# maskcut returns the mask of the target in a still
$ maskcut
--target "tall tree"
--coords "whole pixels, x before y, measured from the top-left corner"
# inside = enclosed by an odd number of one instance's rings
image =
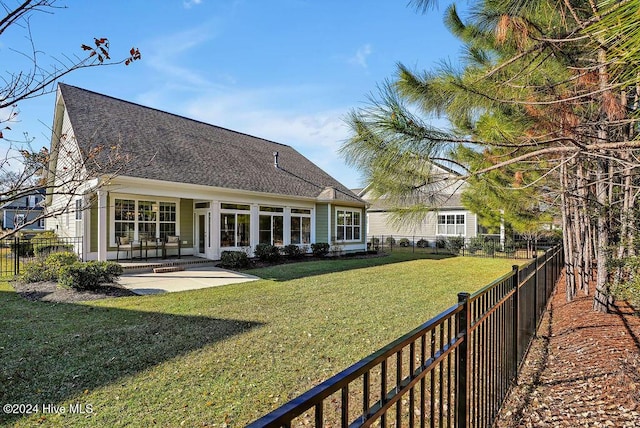
[[[628,211],[622,216],[619,206],[634,207],[633,172],[638,166],[635,152],[640,145],[633,131],[637,123],[636,107],[630,105],[628,93],[636,88],[632,77],[617,79],[610,76],[611,64],[627,61],[623,55],[609,53],[607,43],[618,46],[616,38],[607,39],[598,23],[615,15],[627,1],[613,3],[606,1],[574,4],[570,2],[484,0],[474,4],[468,22],[462,22],[454,6],[449,8],[446,21],[449,28],[466,46],[461,66],[442,65],[433,72],[417,73],[400,64],[396,79],[383,87],[383,96],[374,99],[372,104],[349,115],[354,136],[342,146],[342,153],[349,163],[360,168],[374,184],[383,177],[380,193],[392,191],[406,199],[430,181],[421,175],[413,178],[407,170],[400,180],[388,171],[399,155],[426,162],[445,159],[463,168],[466,178],[471,184],[466,201],[491,201],[495,212],[513,200],[532,200],[535,194],[545,206],[556,205],[562,214],[567,268],[567,298],[572,299],[578,289],[588,292],[588,280],[597,271],[597,284],[594,309],[606,312],[611,301],[608,288],[610,245],[617,242],[621,254],[632,250],[630,238],[633,222]],[[411,109],[420,111],[424,115],[446,115],[453,126],[446,132],[429,128]],[[516,208],[510,208],[514,218],[527,217]],[[417,6],[426,7],[432,2],[416,1]]]

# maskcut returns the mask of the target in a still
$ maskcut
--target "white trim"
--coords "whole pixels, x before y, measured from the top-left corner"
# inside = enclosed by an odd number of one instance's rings
[[[275,204],[284,206],[286,201],[298,201],[303,203],[308,202],[314,203],[318,202],[317,198],[282,194],[261,192],[184,183],[172,182],[126,176],[118,176],[110,180],[108,184],[111,191],[119,193],[132,194],[139,194],[162,197],[164,196],[171,197],[206,200],[210,199],[212,193],[218,195],[219,199],[231,203],[242,203],[247,201],[246,197],[257,198],[264,201],[262,204]],[[272,202],[268,202],[271,200],[282,200],[282,203]]]
[[[435,225],[436,223],[436,235],[441,236],[460,236],[467,237],[466,229],[468,223],[467,222],[467,216],[468,212],[459,210],[457,211],[438,211],[436,214]],[[454,216],[454,233],[447,233],[447,229],[446,216]],[[444,233],[440,232],[439,216],[445,216]],[[457,223],[457,216],[463,216],[464,220],[464,223]],[[462,224],[464,232],[462,233],[457,233],[457,227]]]
[[[211,241],[211,231],[209,228],[209,218],[208,218],[211,214],[210,208],[200,208],[198,209],[194,208],[194,221],[193,225],[194,243],[193,247],[194,249],[194,255],[209,258],[211,250],[209,244]],[[199,218],[202,214],[205,217],[204,222],[204,252],[200,252],[199,243],[199,235],[200,229],[199,222]]]
[[[360,209],[350,207],[336,206],[335,209],[335,223],[334,227],[335,237],[335,242],[344,243],[357,243],[363,241],[363,220],[364,212]],[[345,227],[345,231],[347,230],[347,226],[351,228],[353,234],[353,229],[357,227],[359,230],[359,234],[358,238],[346,239],[338,239],[338,213],[340,212],[358,214],[359,220],[358,224],[346,225],[346,224],[339,227]]]
[[[309,218],[309,225],[310,229],[309,242],[307,243],[301,242],[294,245],[309,245],[315,242],[314,217],[315,219],[314,211],[313,209],[297,207],[290,207],[288,211],[289,215],[285,220],[288,225],[288,235],[289,243],[291,243],[291,221],[293,217],[300,218]],[[309,210],[309,214],[301,213],[294,213],[290,212],[294,209],[305,210]],[[302,229],[302,220],[300,223],[300,240],[302,241]]]
[[[327,222],[327,241],[331,246],[332,240],[332,232],[333,228],[332,223],[332,205],[330,202],[327,206],[328,210],[328,215],[327,213],[328,218]]]
[[[152,195],[140,194],[129,194],[109,192],[109,215],[110,213],[109,242],[111,247],[116,247],[115,236],[115,199],[133,200],[136,208],[136,213],[138,210],[138,205],[139,201],[164,202],[171,203],[175,203],[176,207],[176,219],[175,223],[176,227],[176,235],[180,237],[180,198],[175,198],[157,197]],[[136,241],[139,239],[138,221],[137,216],[134,220],[135,227],[133,240]],[[155,223],[159,226],[156,229],[156,234],[160,234],[159,223],[160,225],[159,216]]]
[[[107,249],[108,245],[107,238],[107,192],[103,190],[97,190],[98,208],[98,260],[103,261],[107,261]]]

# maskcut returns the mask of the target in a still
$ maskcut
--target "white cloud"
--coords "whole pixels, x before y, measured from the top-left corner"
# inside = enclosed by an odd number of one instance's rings
[[[214,25],[211,22],[191,29],[157,38],[150,42],[150,46],[145,51],[145,58],[144,65],[151,67],[157,72],[166,75],[166,81],[174,81],[193,86],[208,86],[211,82],[202,74],[187,66],[188,61],[184,61],[182,58],[201,45],[209,41],[215,37],[216,33],[213,29]]]
[[[356,172],[348,168],[337,153],[343,141],[348,137],[348,129],[343,119],[349,109],[323,109],[302,111],[291,103],[291,99],[302,99],[321,89],[308,87],[291,87],[289,88],[264,88],[257,90],[251,90],[211,93],[199,98],[187,100],[180,104],[178,114],[230,129],[292,146],[321,168],[347,186],[357,187],[360,183]],[[274,107],[279,99],[282,106],[287,102],[290,107],[284,108]]]
[[[367,62],[367,58],[372,52],[372,48],[370,44],[366,44],[357,49],[356,53],[351,57],[348,60],[349,63],[355,65],[360,66],[366,69],[368,67]]]
[[[196,6],[202,4],[203,0],[184,0],[183,2],[183,6],[188,9],[194,6]]]

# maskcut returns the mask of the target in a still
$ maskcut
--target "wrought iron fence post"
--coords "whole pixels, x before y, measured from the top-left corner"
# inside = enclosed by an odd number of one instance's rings
[[[513,359],[514,357],[513,366],[513,377],[517,376],[519,353],[519,340],[520,336],[519,329],[520,302],[519,277],[519,265],[512,265],[513,275],[514,296],[513,303]]]
[[[463,310],[458,313],[456,322],[457,338],[464,337],[458,348],[456,355],[457,360],[456,365],[456,424],[457,428],[465,428],[469,426],[470,420],[470,378],[469,374],[470,362],[469,334],[471,318],[470,314],[469,293],[463,292],[458,293],[458,302],[463,305]]]
[[[20,248],[20,240],[18,237],[14,237],[14,267],[14,275],[18,275],[19,273],[19,268]]]
[[[536,251],[535,265],[534,278],[534,297],[533,301],[534,311],[534,315],[533,334],[536,335],[538,322],[538,303],[539,305],[538,298],[538,276],[539,258]]]

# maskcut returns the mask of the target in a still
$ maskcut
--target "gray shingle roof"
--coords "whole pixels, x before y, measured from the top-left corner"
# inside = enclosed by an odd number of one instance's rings
[[[83,151],[98,145],[109,147],[119,144],[122,150],[132,157],[121,175],[173,182],[186,183],[285,195],[326,199],[326,188],[335,188],[335,201],[363,202],[357,196],[290,146],[285,145],[201,122],[65,84],[58,85],[78,143]],[[274,152],[278,152],[279,169],[274,167]]]
[[[432,205],[434,210],[466,210],[461,201],[461,193],[454,193],[452,194],[442,194],[435,197],[436,201],[428,203],[428,205]],[[368,211],[387,211],[397,207],[387,201],[383,197],[376,200],[368,200],[365,194],[364,199],[370,203]]]

